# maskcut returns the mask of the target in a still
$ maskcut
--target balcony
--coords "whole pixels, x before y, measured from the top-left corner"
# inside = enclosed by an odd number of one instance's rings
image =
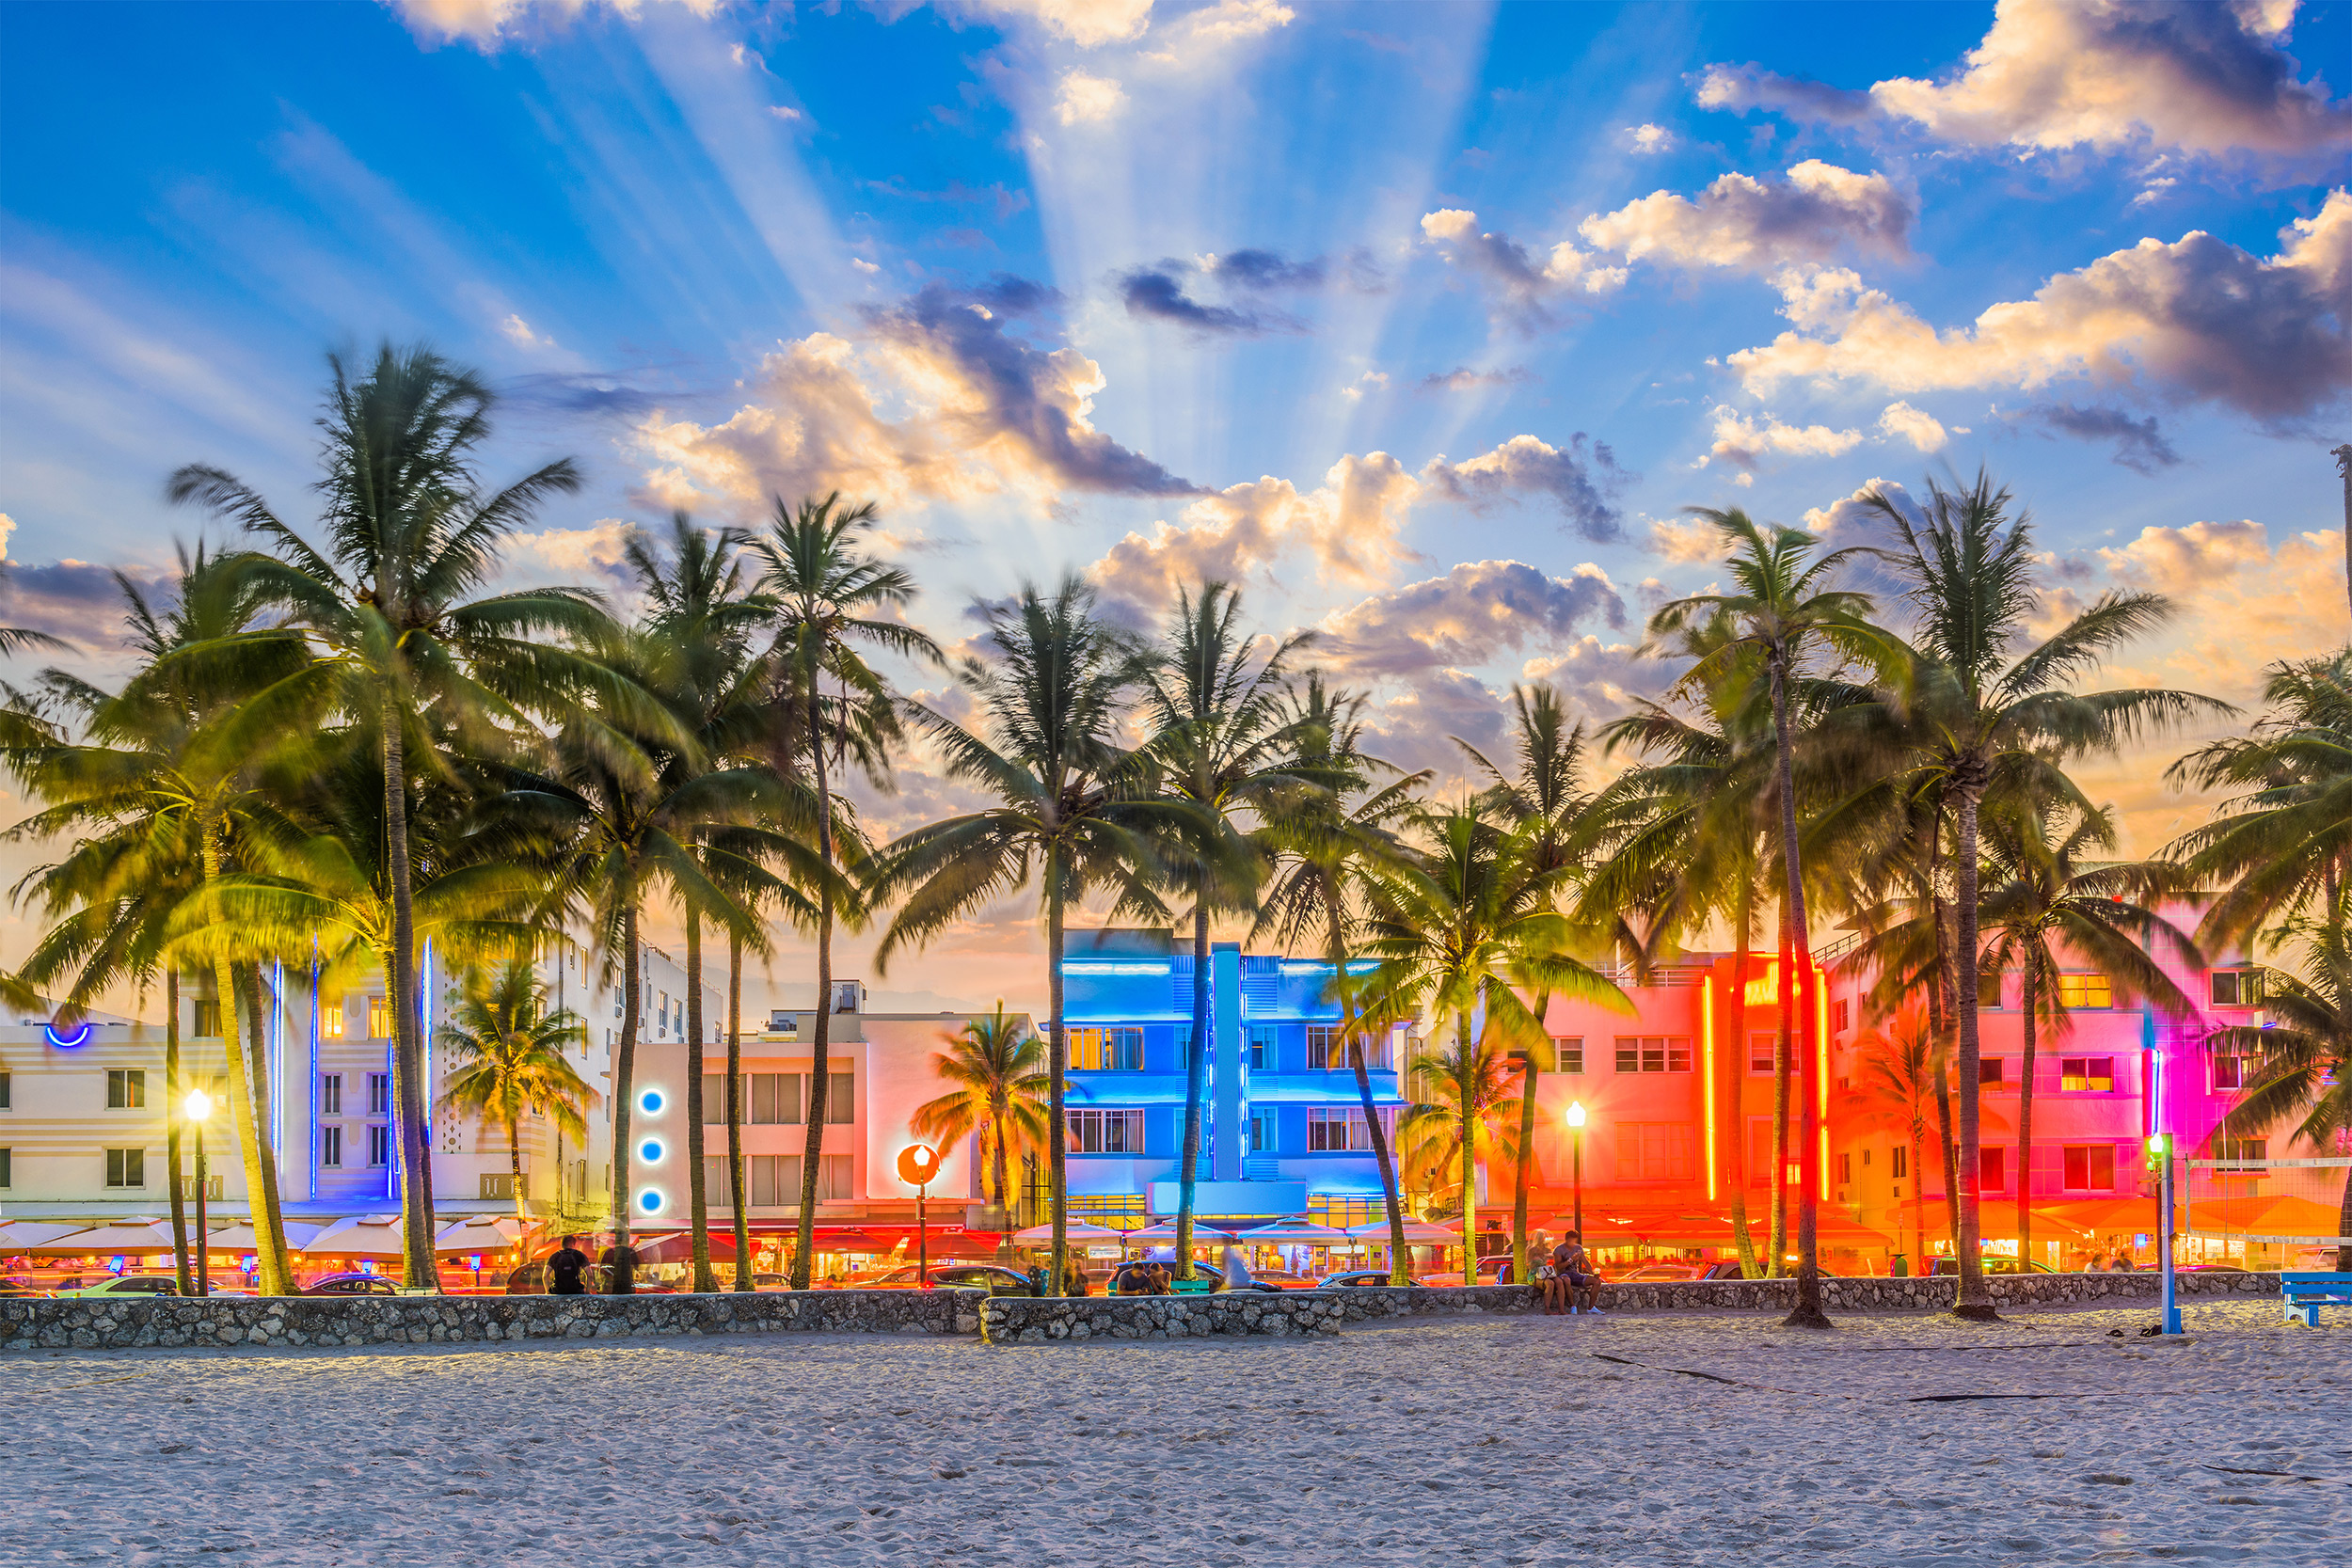
[[[1248,1082],[1248,1097],[1253,1104],[1355,1105],[1361,1102],[1353,1073],[1343,1068],[1329,1071],[1280,1072],[1265,1069],[1251,1070]],[[1380,1069],[1368,1071],[1374,1101],[1380,1104],[1399,1103],[1398,1073],[1392,1069]]]

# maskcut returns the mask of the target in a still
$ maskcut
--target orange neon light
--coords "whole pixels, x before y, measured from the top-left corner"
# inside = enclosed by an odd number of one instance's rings
[[[1708,1200],[1715,1201],[1718,1196],[1716,1047],[1713,1001],[1714,988],[1711,977],[1702,989],[1702,1055],[1704,1077],[1704,1151]]]
[[[1820,1118],[1820,1196],[1825,1201],[1831,1197],[1830,1145],[1828,1123],[1830,1079],[1828,1012],[1825,975],[1818,965],[1813,965],[1807,978],[1814,991],[1815,1007],[1818,1115]]]

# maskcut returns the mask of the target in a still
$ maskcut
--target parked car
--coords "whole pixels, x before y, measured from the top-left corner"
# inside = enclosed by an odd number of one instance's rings
[[[2046,1265],[2004,1256],[1989,1256],[1981,1259],[1981,1269],[1985,1275],[2054,1274],[2058,1271]],[[1959,1275],[1958,1260],[1950,1258],[1936,1258],[1931,1274],[1938,1276],[1953,1276]]]
[[[509,1275],[502,1293],[513,1295],[550,1293],[548,1268],[545,1259],[522,1264]],[[593,1262],[583,1275],[583,1284],[591,1294],[611,1294],[612,1271],[610,1265]],[[677,1294],[669,1285],[640,1276],[633,1285],[635,1294]]]
[[[175,1295],[179,1294],[175,1275],[161,1274],[127,1274],[107,1277],[88,1285],[56,1290],[52,1293],[57,1297],[137,1296],[153,1296]],[[215,1295],[228,1292],[215,1291]]]
[[[1125,1263],[1113,1273],[1106,1294],[1121,1294],[1122,1282],[1138,1275],[1156,1261],[1160,1267],[1173,1268],[1169,1261],[1146,1259]],[[1223,1273],[1214,1265],[1196,1261],[1194,1267],[1196,1276],[1209,1281],[1213,1290],[1225,1289]],[[1283,1288],[1279,1285],[1253,1280],[1252,1284],[1240,1289],[1253,1289],[1271,1293],[1278,1293]]]
[[[2201,1263],[2185,1265],[2176,1265],[2175,1274],[2195,1272],[2200,1273],[2220,1273],[2244,1274],[2249,1271],[2240,1266],[2222,1263]]]
[[[1000,1264],[959,1262],[933,1266],[930,1276],[935,1287],[985,1290],[993,1295],[1027,1296],[1034,1293],[1030,1275]]]
[[[1483,1286],[1512,1283],[1512,1259],[1508,1254],[1480,1259],[1478,1265],[1478,1283]],[[1420,1282],[1430,1287],[1458,1286],[1464,1283],[1463,1275],[1458,1271],[1424,1275]]]
[[[1256,1270],[1253,1278],[1262,1285],[1272,1285],[1280,1290],[1307,1290],[1318,1288],[1318,1282],[1311,1277],[1282,1269]]]
[[[1611,1283],[1642,1283],[1700,1280],[1718,1276],[1709,1272],[1720,1265],[1682,1262],[1652,1262],[1639,1265],[1615,1275]],[[1740,1277],[1739,1266],[1735,1260],[1730,1266],[1730,1277]]]
[[[307,1296],[390,1296],[398,1294],[395,1283],[389,1275],[355,1272],[323,1275],[302,1288],[300,1293]]]
[[[1391,1283],[1390,1274],[1384,1270],[1352,1270],[1327,1275],[1318,1284],[1317,1288],[1386,1288]],[[1407,1278],[1406,1286],[1419,1287],[1423,1282]]]

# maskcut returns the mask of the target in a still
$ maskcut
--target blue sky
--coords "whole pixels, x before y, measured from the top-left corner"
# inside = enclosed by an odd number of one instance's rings
[[[301,512],[326,350],[424,338],[507,392],[492,475],[570,452],[592,481],[516,549],[513,574],[613,585],[619,537],[683,504],[706,521],[755,521],[770,496],[839,487],[882,501],[888,539],[927,585],[920,618],[958,638],[971,600],[1068,567],[1092,572],[1112,612],[1147,624],[1200,572],[1237,577],[1267,625],[1319,627],[1319,658],[1378,697],[1383,733],[1404,760],[1439,760],[1447,733],[1490,740],[1510,681],[1545,676],[1604,716],[1665,675],[1634,653],[1646,609],[1714,573],[1680,508],[1736,505],[1853,543],[1855,490],[1987,464],[2033,508],[2051,556],[2052,615],[2120,583],[2175,593],[2182,620],[2121,674],[2248,698],[2264,662],[2343,641],[2341,499],[2325,450],[2352,433],[2352,5],[1745,5],[1710,8],[1024,0],[802,7],[411,0],[396,6],[11,6],[0,11],[0,489],[13,617],[68,631],[102,658],[114,616],[101,566],[158,573],[201,520],[165,507],[161,481],[183,461],[220,462]],[[2151,834],[2178,814],[2140,758],[2104,780]]]

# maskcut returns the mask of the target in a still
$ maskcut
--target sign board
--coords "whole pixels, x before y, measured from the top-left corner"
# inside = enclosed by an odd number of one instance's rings
[[[1116,1259],[1121,1256],[1120,1248],[1116,1245],[1089,1244],[1085,1249],[1085,1256],[1090,1259]]]

